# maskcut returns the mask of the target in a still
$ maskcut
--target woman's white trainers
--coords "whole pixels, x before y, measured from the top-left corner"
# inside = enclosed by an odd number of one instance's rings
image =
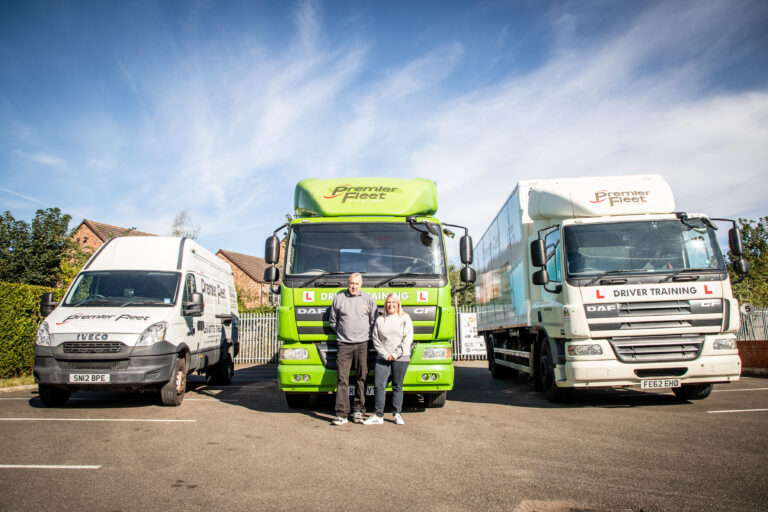
[[[404,425],[404,421],[402,417],[399,413],[395,413],[394,416],[394,422],[398,425]]]
[[[381,417],[375,414],[374,414],[362,422],[365,425],[372,425],[383,424],[385,420]]]

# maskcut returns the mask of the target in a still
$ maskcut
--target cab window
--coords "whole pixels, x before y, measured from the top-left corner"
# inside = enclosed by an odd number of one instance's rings
[[[545,239],[545,243],[547,258],[546,268],[549,275],[550,281],[558,283],[562,281],[561,267],[560,234],[560,230],[558,229],[546,235]]]

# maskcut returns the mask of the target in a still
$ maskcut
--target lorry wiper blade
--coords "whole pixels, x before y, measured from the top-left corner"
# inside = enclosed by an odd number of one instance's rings
[[[676,271],[662,278],[659,282],[664,282],[675,278],[681,274],[684,274],[694,272],[700,273],[702,272],[706,273],[721,272],[717,269],[705,268],[690,268]],[[690,276],[684,276],[689,278],[689,280],[698,280],[700,276],[694,274]]]
[[[386,278],[379,282],[374,285],[374,287],[379,287],[393,280],[404,277],[422,277],[426,275],[435,275],[433,274],[414,273],[408,272],[403,272],[405,273],[400,273]]]
[[[304,283],[300,285],[300,288],[303,288],[319,279],[323,277],[335,275],[343,275],[350,274],[350,272],[325,272],[314,276]],[[362,271],[361,274],[365,274]]]
[[[611,270],[603,273],[597,276],[587,283],[587,286],[591,285],[607,276],[615,274],[632,273],[637,273],[643,271],[639,269],[623,269],[621,270]]]

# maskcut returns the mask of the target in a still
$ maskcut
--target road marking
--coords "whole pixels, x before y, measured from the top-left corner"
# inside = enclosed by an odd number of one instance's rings
[[[196,419],[136,419],[124,418],[126,419],[119,418],[115,419],[103,418],[0,418],[0,421],[61,421],[84,422],[88,421],[97,422],[161,422],[165,423],[180,422],[196,422]]]
[[[89,469],[93,470],[100,469],[102,465],[43,465],[35,464],[31,465],[9,464],[0,464],[0,469]]]
[[[768,388],[746,388],[742,389],[723,389],[713,390],[713,392],[730,392],[749,391],[768,390]]]
[[[757,409],[735,410],[722,410],[706,411],[709,413],[730,413],[749,412],[753,412],[768,411],[767,407],[762,409]]]

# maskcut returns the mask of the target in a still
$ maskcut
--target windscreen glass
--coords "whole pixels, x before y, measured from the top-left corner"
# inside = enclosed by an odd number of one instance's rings
[[[288,246],[286,271],[289,275],[356,272],[385,275],[405,273],[445,275],[445,263],[442,237],[431,234],[424,224],[389,223],[311,223],[293,225]],[[440,233],[440,225],[432,224],[434,231]]]
[[[568,277],[589,276],[613,271],[647,273],[666,273],[689,270],[725,271],[725,264],[713,229],[706,226],[700,219],[687,219],[684,223],[678,220],[633,222],[602,224],[573,225],[564,227],[564,245]]]
[[[63,306],[91,306],[95,307],[112,306],[170,306],[175,303],[180,274],[173,272],[129,271],[92,271],[79,274],[74,285],[68,294],[64,302]]]

